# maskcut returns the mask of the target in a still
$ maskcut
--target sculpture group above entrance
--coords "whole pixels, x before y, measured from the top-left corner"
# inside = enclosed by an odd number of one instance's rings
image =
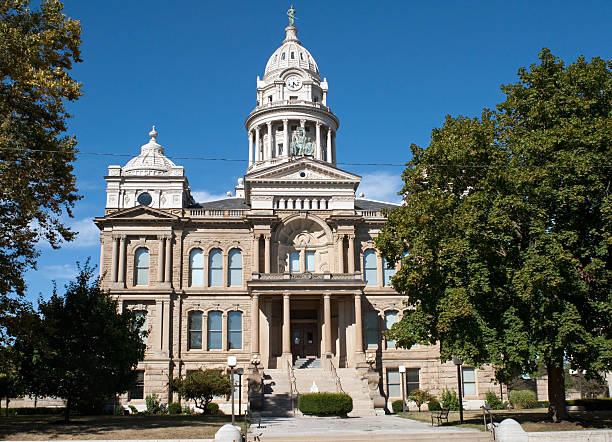
[[[311,137],[306,136],[305,127],[298,127],[296,131],[293,134],[290,146],[290,156],[312,156],[314,153],[315,146],[314,142]]]

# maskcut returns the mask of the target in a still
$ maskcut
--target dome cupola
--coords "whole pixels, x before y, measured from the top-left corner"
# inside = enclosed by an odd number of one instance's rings
[[[123,175],[159,175],[168,174],[172,168],[177,167],[174,163],[164,155],[164,148],[156,142],[158,134],[154,125],[152,129],[149,133],[150,138],[149,142],[141,147],[141,153],[137,156],[131,159],[122,169]]]
[[[264,75],[264,80],[275,74],[279,74],[284,70],[290,68],[298,68],[306,70],[314,77],[319,78],[319,74],[318,67],[314,59],[308,50],[302,46],[297,37],[297,28],[292,25],[285,28],[286,37],[283,43],[272,55],[267,62]]]

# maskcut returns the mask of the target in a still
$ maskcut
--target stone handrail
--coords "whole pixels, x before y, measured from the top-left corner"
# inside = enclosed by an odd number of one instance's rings
[[[271,108],[279,106],[288,105],[293,105],[297,104],[317,108],[323,109],[329,112],[332,112],[330,107],[323,105],[322,103],[303,100],[278,100],[280,101],[267,102],[256,107],[251,113],[252,114],[260,110],[267,108]]]
[[[294,396],[299,399],[299,393],[297,387],[296,379],[295,377],[294,370],[291,363],[287,359],[287,368],[288,376],[290,391],[290,395],[291,409],[294,410],[297,408],[297,404],[295,404],[294,400]]]
[[[378,211],[366,210],[356,210],[356,215],[361,216],[368,218],[383,218],[385,217],[382,212]]]
[[[224,217],[235,218],[244,216],[244,210],[234,210],[202,209],[186,209],[186,216],[197,217],[213,217],[217,218]]]
[[[253,273],[253,279],[266,280],[339,280],[348,280],[361,279],[361,273],[312,273],[308,272],[298,273],[292,273],[287,272],[283,273]]]

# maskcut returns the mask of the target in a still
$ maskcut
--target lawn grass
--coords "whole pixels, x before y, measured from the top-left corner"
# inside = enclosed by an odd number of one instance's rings
[[[498,423],[507,418],[511,418],[520,423],[524,430],[529,432],[548,431],[554,431],[606,429],[612,429],[612,411],[572,412],[570,421],[565,421],[556,424],[551,422],[548,418],[547,409],[537,408],[539,409],[517,410],[492,410],[493,420]],[[466,427],[484,430],[483,416],[482,411],[464,411],[464,424],[459,424],[459,412],[449,412],[448,425],[445,421],[443,425]],[[427,411],[411,411],[403,413],[399,413],[398,416],[409,419],[417,420],[431,423],[431,413]]]
[[[231,422],[231,416],[179,415],[141,415],[119,416],[102,415],[96,416],[81,416],[71,417],[71,424],[64,424],[61,416],[18,416],[0,417],[0,439],[7,440],[38,440],[61,439],[69,440],[102,439],[190,439],[213,438],[217,430],[223,425]],[[237,417],[236,425],[242,426],[245,417]]]

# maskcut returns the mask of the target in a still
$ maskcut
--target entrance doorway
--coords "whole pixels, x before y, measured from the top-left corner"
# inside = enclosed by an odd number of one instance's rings
[[[317,337],[317,330],[316,323],[294,323],[291,327],[291,350],[295,361],[296,358],[319,357],[319,343]]]

